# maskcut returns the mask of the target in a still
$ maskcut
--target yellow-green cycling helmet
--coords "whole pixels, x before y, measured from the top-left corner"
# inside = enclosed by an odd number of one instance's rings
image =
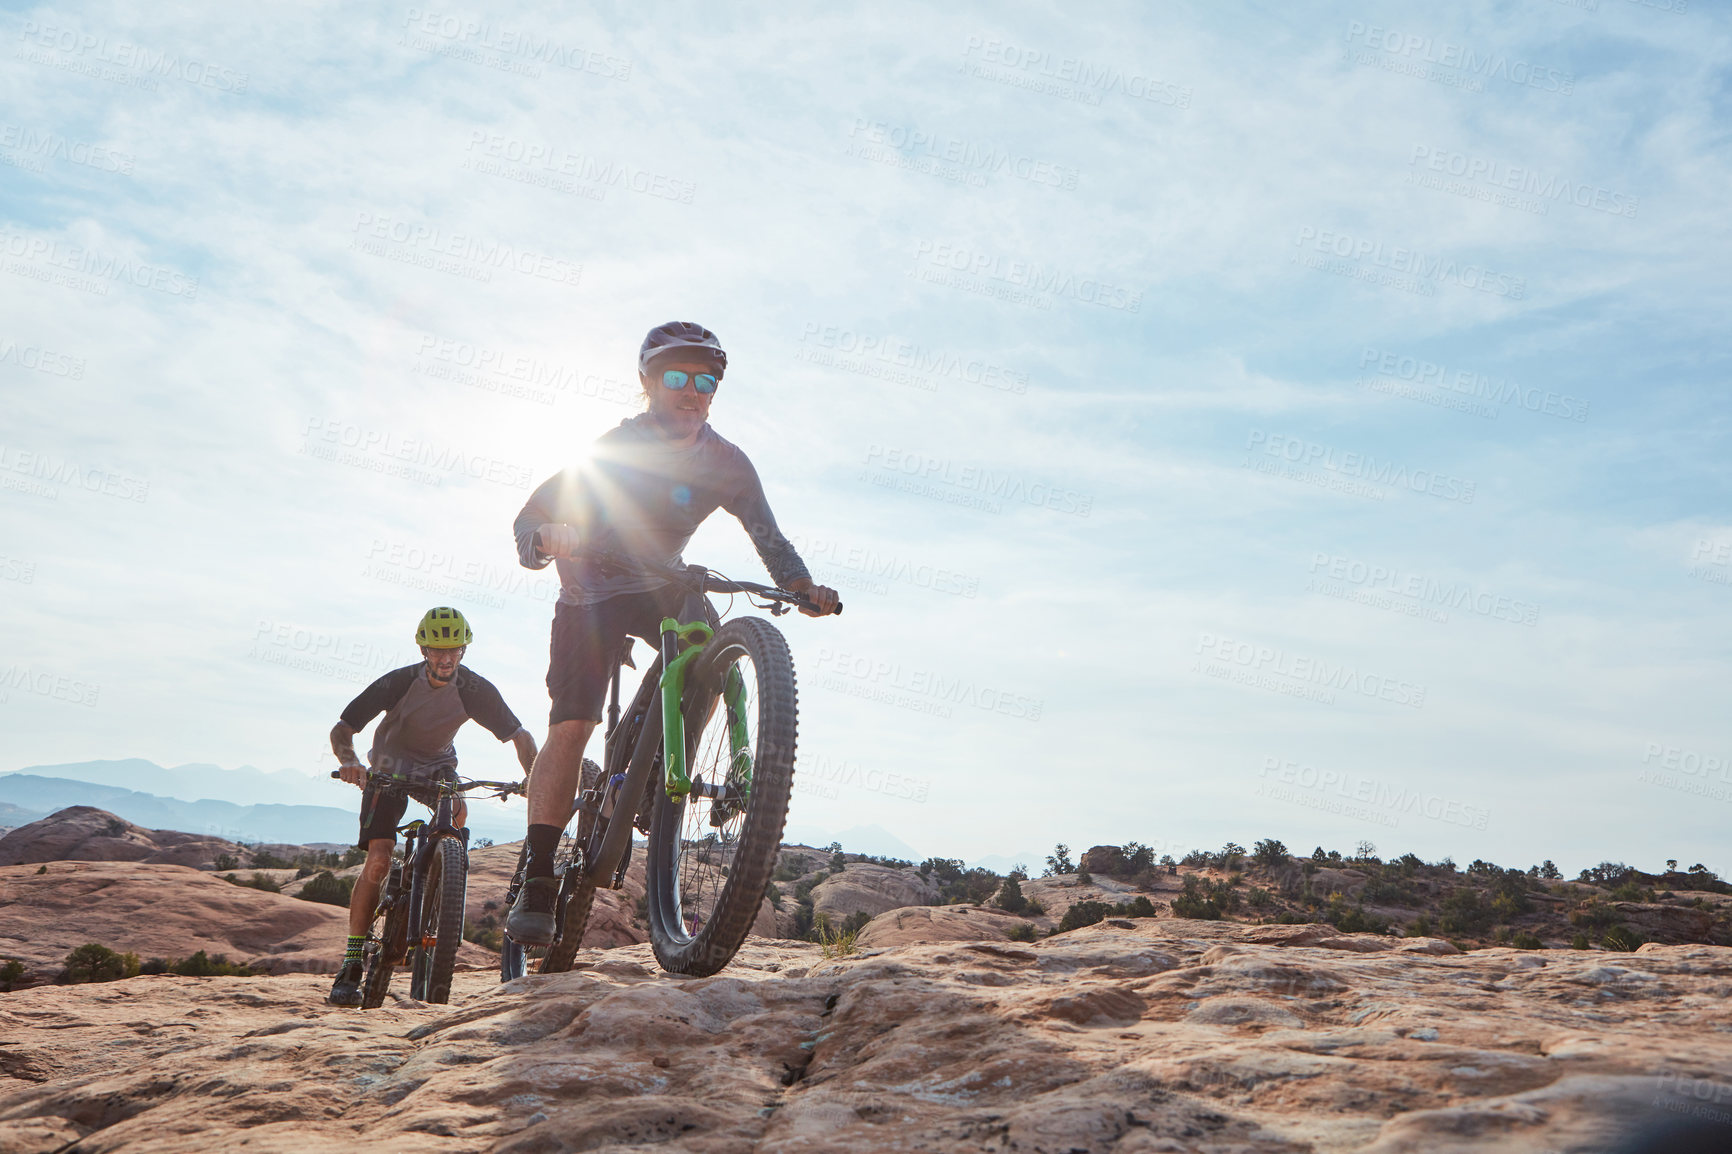
[[[456,648],[466,646],[472,642],[473,634],[465,618],[459,610],[449,607],[437,607],[429,610],[423,617],[416,631],[416,645],[434,648]]]

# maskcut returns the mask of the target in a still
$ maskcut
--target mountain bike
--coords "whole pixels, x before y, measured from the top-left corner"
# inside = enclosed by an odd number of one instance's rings
[[[520,978],[536,960],[541,974],[568,971],[579,949],[598,888],[622,888],[633,848],[633,830],[647,834],[646,903],[652,946],[658,962],[668,972],[705,976],[720,970],[735,955],[758,915],[779,851],[791,790],[797,727],[797,697],[792,659],[780,630],[762,617],[737,617],[722,624],[707,594],[744,594],[752,605],[779,617],[794,607],[817,608],[801,594],[751,582],[734,581],[698,565],[664,568],[608,554],[588,553],[585,558],[616,570],[662,575],[684,591],[681,614],[660,621],[659,649],[627,709],[620,708],[621,665],[630,663],[630,638],[611,671],[603,763],[586,760],[573,811],[577,825],[556,859],[556,937],[546,948],[526,947],[505,936],[501,980]],[[505,905],[514,902],[525,877],[522,854]]]
[[[394,856],[373,920],[384,917],[383,929],[376,935],[370,932],[365,947],[362,1008],[378,1008],[386,998],[394,968],[408,960],[411,974],[410,997],[429,1003],[448,1004],[456,956],[462,940],[466,896],[469,830],[452,824],[453,798],[480,789],[502,798],[524,791],[524,784],[458,779],[432,782],[426,788],[437,789],[438,799],[431,824],[418,818],[397,828],[405,843],[401,858]],[[366,776],[379,789],[407,789],[404,780],[368,769]],[[340,780],[340,770],[330,775]]]

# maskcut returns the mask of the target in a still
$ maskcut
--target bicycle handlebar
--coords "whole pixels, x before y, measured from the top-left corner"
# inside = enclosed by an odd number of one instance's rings
[[[425,783],[424,788],[432,788],[455,795],[479,789],[496,791],[501,798],[526,792],[525,782],[505,782],[459,779],[455,781],[439,779]],[[386,786],[408,787],[419,784],[363,767],[364,776]],[[329,774],[332,779],[341,780],[341,770],[334,770]]]
[[[678,582],[693,583],[696,574],[702,574],[704,592],[743,593],[805,609],[818,610],[818,606],[804,594],[758,583],[735,581],[699,565],[683,566],[661,565],[639,558],[602,550],[581,550],[575,559],[592,562],[600,566],[648,575],[663,576]],[[839,600],[831,614],[840,615],[844,608]]]

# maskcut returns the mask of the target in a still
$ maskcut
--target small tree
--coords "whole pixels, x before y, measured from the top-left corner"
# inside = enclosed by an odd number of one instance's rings
[[[329,870],[323,871],[306,881],[296,896],[302,900],[344,907],[348,906],[355,879],[338,879]]]
[[[1028,899],[1023,893],[1018,879],[1014,873],[1005,879],[995,900],[999,907],[1009,913],[1020,915],[1024,913],[1028,904]]]
[[[7,959],[4,964],[0,964],[0,991],[11,992],[24,977],[27,969],[19,959]]]
[[[1070,855],[1069,847],[1065,843],[1060,843],[1055,846],[1055,852],[1046,858],[1046,866],[1042,876],[1051,876],[1075,873],[1077,868]]]
[[[85,943],[66,954],[64,980],[71,984],[113,981],[125,976],[126,964],[121,955],[105,946],[95,943]]]
[[[1376,860],[1377,847],[1371,841],[1362,839],[1356,844],[1355,853],[1355,860],[1364,862]]]
[[[1267,869],[1273,869],[1286,865],[1288,858],[1287,847],[1277,839],[1264,839],[1256,842],[1252,854],[1253,861]]]

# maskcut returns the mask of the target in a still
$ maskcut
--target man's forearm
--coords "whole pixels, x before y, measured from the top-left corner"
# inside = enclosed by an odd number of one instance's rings
[[[332,749],[340,764],[346,766],[359,764],[353,745],[354,730],[343,722],[339,722],[332,730],[330,736]]]
[[[522,769],[527,777],[532,768],[538,751],[535,741],[526,729],[520,728],[512,738]]]

